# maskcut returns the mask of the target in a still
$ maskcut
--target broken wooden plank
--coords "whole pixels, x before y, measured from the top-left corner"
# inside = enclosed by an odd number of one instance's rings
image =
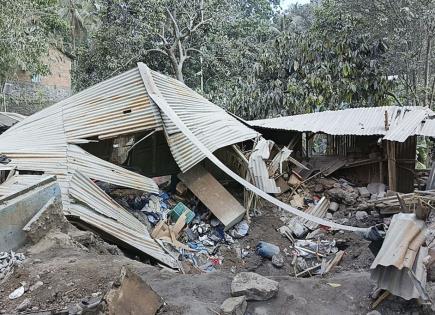
[[[344,255],[344,251],[338,251],[335,256],[327,265],[324,272],[321,274],[325,274],[329,272],[338,264],[339,264],[342,259]]]
[[[194,193],[205,206],[209,208],[212,213],[223,223],[226,229],[230,228],[241,220],[245,214],[245,209],[211,174],[200,165],[197,165],[188,171],[178,175],[179,179],[184,182],[187,187]]]

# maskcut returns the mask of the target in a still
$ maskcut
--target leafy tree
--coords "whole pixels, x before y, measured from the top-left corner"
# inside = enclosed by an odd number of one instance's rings
[[[386,54],[382,65],[390,76],[396,77],[399,84],[395,91],[400,102],[406,105],[420,105],[434,108],[435,98],[435,52],[434,47],[435,25],[435,0],[399,0],[395,1],[383,0],[368,0],[363,2],[355,0],[340,0],[335,2],[340,11],[350,16],[358,22],[355,26],[355,33],[364,34],[372,40],[381,39],[386,42],[389,48]]]
[[[56,35],[66,31],[66,25],[58,16],[56,10],[57,0],[17,0],[15,1],[2,1],[0,8],[0,84],[12,77],[18,68],[24,69],[34,74],[43,74],[47,73],[48,69],[42,58],[48,54],[48,48],[50,44],[56,44]]]
[[[155,69],[172,75],[190,86],[206,93],[213,91],[216,86],[220,87],[222,82],[226,82],[233,73],[239,74],[246,65],[246,61],[240,62],[239,56],[249,56],[256,44],[256,29],[263,29],[270,20],[272,11],[268,0],[245,0],[241,1],[229,0],[205,0],[183,1],[169,0],[147,1],[133,0],[126,2],[115,0],[102,0],[99,15],[100,22],[98,30],[91,35],[88,43],[80,48],[78,55],[78,66],[74,74],[75,89],[81,89],[134,66],[139,61],[144,61]],[[264,20],[257,24],[259,15]],[[248,60],[252,61],[252,54]]]
[[[100,7],[98,0],[60,0],[58,13],[60,17],[69,24],[69,29],[68,36],[65,37],[64,42],[65,48],[73,58],[77,46],[79,46],[87,40],[88,36],[88,32],[91,32],[97,29],[98,25],[97,13]]]
[[[353,35],[355,21],[337,11],[334,1],[325,1],[314,9],[313,23],[308,30],[300,30],[294,26],[292,16],[282,16],[278,24],[285,28],[267,44],[257,59],[245,83],[240,85],[241,90],[235,93],[230,105],[231,110],[244,117],[250,119],[283,114],[303,113],[309,111],[340,108],[344,106],[377,106],[389,103],[388,94],[393,84],[388,80],[380,64],[384,57],[387,48],[381,40],[371,41],[363,34]]]

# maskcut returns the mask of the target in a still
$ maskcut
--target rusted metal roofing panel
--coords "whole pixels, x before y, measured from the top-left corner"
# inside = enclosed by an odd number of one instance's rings
[[[249,128],[227,113],[221,108],[212,103],[182,83],[176,80],[153,71],[149,71],[151,75],[156,87],[169,105],[186,125],[211,152],[221,148],[236,143],[251,139],[257,137],[258,133]],[[177,163],[182,171],[186,171],[206,157],[197,150],[193,144],[176,126],[163,112],[162,114],[163,122],[169,145],[172,153]]]
[[[418,135],[435,136],[435,128],[431,128],[435,123],[433,119],[435,113],[427,108],[415,106],[411,107],[385,106],[385,107],[356,108],[334,111],[328,111],[306,114],[250,121],[246,122],[252,126],[275,129],[290,130],[304,132],[321,132],[332,135],[375,135],[386,136],[387,140],[403,142],[408,137],[412,135]]]

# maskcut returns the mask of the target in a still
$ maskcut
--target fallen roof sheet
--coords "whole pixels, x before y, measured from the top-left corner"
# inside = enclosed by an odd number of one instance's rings
[[[205,144],[201,142],[195,134],[186,126],[184,122],[170,106],[159,90],[157,88],[153,80],[152,76],[149,75],[150,70],[146,65],[139,63],[138,65],[145,85],[150,96],[155,103],[161,110],[194,145],[194,149],[198,150],[220,169],[247,189],[251,191],[266,200],[283,209],[288,212],[311,221],[336,229],[341,229],[349,231],[366,231],[366,228],[353,227],[340,224],[317,217],[294,208],[283,202],[269,195],[254,185],[244,179],[231,170],[216,157]]]
[[[267,193],[281,193],[280,189],[276,184],[275,179],[270,177],[269,171],[266,164],[266,160],[268,160],[270,156],[270,152],[275,142],[261,138],[253,149],[251,154],[249,158],[248,167],[253,181],[256,186],[262,190]]]
[[[386,140],[402,142],[406,140],[409,136],[416,135],[435,137],[435,113],[431,110],[427,108],[418,106],[412,107],[387,106],[383,107],[355,108],[333,111],[327,111],[298,115],[266,119],[245,122],[252,126],[265,128],[304,132],[320,132],[332,135],[359,135],[363,136],[374,135],[384,136]],[[388,127],[386,130],[386,116]]]
[[[17,113],[7,112],[0,112],[0,128],[5,129],[3,128],[8,128],[20,121],[24,119],[26,116]]]
[[[7,164],[0,164],[0,170],[11,170],[41,171],[46,174],[55,175],[61,188],[63,208],[66,215],[73,215],[105,231],[127,243],[135,244],[137,248],[173,267],[178,263],[150,238],[144,225],[118,205],[93,183],[91,179],[154,193],[158,193],[158,187],[151,179],[130,171],[89,154],[77,145],[148,130],[164,130],[172,153],[181,170],[185,172],[205,158],[190,141],[160,110],[149,96],[149,92],[144,83],[144,75],[157,84],[153,88],[158,90],[177,113],[209,150],[214,151],[225,146],[257,137],[258,133],[248,127],[180,82],[153,71],[142,73],[138,67],[89,88],[35,114],[14,125],[0,136],[0,154],[6,155],[11,161]]]
[[[212,152],[220,148],[257,137],[258,133],[242,124],[238,120],[221,108],[215,105],[177,80],[163,75],[157,72],[150,70],[149,75],[152,79],[156,87],[168,104],[183,122],[202,143]],[[165,132],[170,148],[175,160],[183,172],[188,170],[206,157],[203,153],[198,151],[196,147],[177,127],[164,113],[161,113]]]
[[[421,259],[427,256],[427,248],[422,246],[425,240],[426,225],[424,221],[417,218],[414,213],[400,213],[394,215],[381,248],[371,266],[372,279],[376,281],[379,288],[387,290],[393,294],[401,297],[407,300],[414,298],[420,298],[420,291],[414,286],[414,282],[410,278],[409,271],[413,272],[423,288],[426,282],[426,271]]]

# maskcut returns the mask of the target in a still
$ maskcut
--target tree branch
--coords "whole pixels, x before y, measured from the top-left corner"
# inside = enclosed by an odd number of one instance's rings
[[[386,92],[385,94],[390,96],[393,97],[398,104],[399,106],[403,107],[403,105],[399,100],[396,95],[391,92]]]
[[[168,53],[161,49],[155,48],[151,49],[149,49],[145,51],[145,53],[154,52],[158,52],[164,54],[166,56],[168,56]]]
[[[173,15],[167,7],[166,9],[168,14],[171,19],[174,26],[175,33],[176,37],[180,38],[180,30],[178,24]]]
[[[185,49],[186,54],[188,51],[194,51],[202,55],[203,55],[203,52],[198,49],[194,48],[189,48]]]

